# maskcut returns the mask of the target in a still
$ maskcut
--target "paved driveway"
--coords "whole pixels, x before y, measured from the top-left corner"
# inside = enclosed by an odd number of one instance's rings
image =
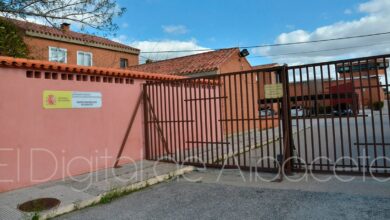
[[[388,161],[381,157],[388,157],[390,150],[390,120],[387,107],[387,101],[381,115],[379,111],[373,111],[366,109],[364,112],[365,118],[361,109],[360,116],[356,117],[328,118],[298,119],[293,119],[293,125],[298,128],[311,127],[293,136],[298,155],[305,161],[310,164],[314,158],[325,157],[331,160],[321,159],[316,160],[317,165],[330,163],[331,167],[336,160],[338,165],[345,165],[345,171],[358,170],[357,166],[362,167],[369,165],[374,161],[373,166],[383,167]],[[383,169],[378,167],[377,172],[383,172]],[[350,157],[340,161],[342,156]],[[369,158],[359,158],[365,156]],[[324,165],[323,169],[328,169]],[[377,160],[373,159],[380,158]]]
[[[358,179],[351,183],[330,182],[323,185],[310,181],[303,183],[290,183],[286,181],[282,183],[266,183],[249,181],[250,173],[241,173],[229,171],[221,173],[217,170],[213,170],[202,173],[196,172],[186,177],[193,179],[203,179],[197,182],[189,182],[183,179],[176,180],[151,187],[145,190],[134,193],[105,205],[99,205],[60,217],[57,219],[287,219],[390,219],[390,192],[389,183],[378,183],[371,180],[364,182]]]

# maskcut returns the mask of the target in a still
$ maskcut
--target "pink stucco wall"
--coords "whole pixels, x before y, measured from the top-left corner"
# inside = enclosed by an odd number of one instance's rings
[[[108,167],[112,167],[123,139],[138,97],[141,92],[143,80],[135,80],[133,84],[123,84],[83,81],[56,79],[43,79],[44,71],[41,78],[26,78],[26,70],[11,68],[0,68],[0,192],[27,186]],[[92,92],[102,92],[102,108],[94,109],[42,109],[42,94],[44,90],[50,90]],[[126,144],[123,156],[129,157],[135,160],[143,159],[143,113],[141,104],[132,130]]]

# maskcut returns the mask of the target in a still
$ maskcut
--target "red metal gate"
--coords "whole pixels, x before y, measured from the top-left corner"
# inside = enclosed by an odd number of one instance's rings
[[[301,171],[308,170],[319,172],[335,172],[388,174],[390,145],[390,125],[389,106],[388,81],[388,55],[289,67],[285,66],[197,78],[191,78],[175,81],[150,82],[144,85],[145,139],[147,159],[159,160],[203,166],[226,167],[236,167],[266,171],[277,171],[281,163],[286,162],[285,167],[289,170]]]
[[[150,82],[144,86],[145,129],[146,139],[147,159],[160,160],[204,166],[227,167],[240,167],[246,169],[254,168],[262,170],[277,171],[283,156],[284,149],[283,136],[283,129],[287,129],[287,124],[283,128],[281,120],[282,98],[266,99],[263,88],[265,84],[281,83],[281,80],[287,76],[281,77],[281,73],[287,73],[284,66],[272,69],[259,70],[210,76],[211,77],[193,78],[171,82]],[[283,113],[288,113],[287,108]]]

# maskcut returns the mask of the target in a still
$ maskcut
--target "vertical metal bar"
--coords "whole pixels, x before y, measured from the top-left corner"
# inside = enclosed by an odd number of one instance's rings
[[[150,125],[149,121],[149,117],[147,104],[147,100],[146,96],[149,94],[148,90],[149,88],[147,84],[144,84],[143,87],[143,91],[142,93],[143,97],[142,102],[143,100],[144,119],[144,125],[145,151],[145,158],[149,160],[151,159],[150,156],[150,149],[149,138],[150,140],[149,131],[149,125]]]
[[[183,120],[183,121],[182,125],[181,123],[182,137],[180,137],[179,141],[181,144],[182,154],[181,158],[181,162],[187,161],[186,160],[186,150],[187,152],[186,145],[186,138],[188,141],[188,128],[191,124],[192,127],[191,121],[190,123],[188,117],[187,119],[188,113],[187,102],[184,101],[187,99],[187,92],[186,81],[181,81],[180,84],[180,90],[179,88],[180,94],[180,100],[179,98],[180,103],[181,115],[181,120]]]
[[[218,119],[217,115],[220,114],[221,116],[221,108],[219,107],[219,111],[218,113],[217,110],[217,101],[219,102],[219,106],[220,106],[221,101],[222,99],[221,94],[219,89],[220,87],[220,76],[217,76],[219,77],[213,79],[213,96],[215,97],[214,100],[214,115],[215,135],[215,139],[217,143],[219,142],[222,143],[222,128],[218,133],[218,127],[222,127],[222,122],[220,121],[218,121]],[[212,156],[213,160],[213,162],[216,161],[218,163],[220,156],[219,151],[220,146],[222,149],[222,145],[221,144],[216,144],[216,157]],[[218,90],[218,95],[217,92],[217,88]],[[223,152],[222,155],[223,157]],[[218,100],[217,98],[218,96]]]
[[[298,155],[300,158],[301,154],[300,133],[300,125],[299,119],[300,117],[298,113],[298,108],[296,107],[300,106],[300,108],[304,108],[303,107],[302,105],[298,105],[297,100],[297,89],[296,74],[296,70],[294,67],[292,70],[293,74],[293,78],[294,94],[295,109],[296,115],[296,123],[297,131],[296,135],[297,137],[297,141],[298,147],[297,145],[298,151]],[[298,165],[300,170],[301,168],[300,161]],[[303,116],[302,117],[301,119],[305,120]],[[301,102],[302,104],[302,101]]]
[[[354,106],[353,115],[354,115],[355,123],[355,127],[356,143],[357,155],[358,161],[357,159],[358,164],[358,168],[359,172],[361,172],[360,153],[360,142],[358,120],[357,116],[358,114],[357,110],[359,110],[359,101],[356,96],[356,87],[353,70],[352,64],[353,63],[349,62],[350,74],[350,79],[352,84],[353,92],[352,102]]]
[[[388,124],[390,129],[390,126],[390,97],[389,86],[388,73],[387,69],[388,69],[387,65],[387,61],[386,57],[383,57],[384,69],[384,73],[386,92],[386,99],[385,97],[387,103],[388,109],[387,107],[388,111],[388,118],[389,122]]]
[[[382,59],[384,66],[384,75],[385,81],[386,93],[386,97],[384,97],[387,103],[387,111],[389,122],[388,121],[389,128],[387,129],[390,129],[390,112],[389,114],[390,108],[390,104],[389,89],[389,85],[387,73],[387,64],[386,57],[383,57]],[[385,173],[388,173],[387,166],[387,161],[388,160],[384,159],[384,168]],[[383,156],[386,157],[387,157],[387,155],[384,147]]]
[[[233,155],[235,151],[234,150],[235,145],[234,140],[235,140],[234,135],[235,135],[234,126],[234,122],[233,117],[234,119],[233,113],[233,109],[232,105],[233,101],[232,90],[231,75],[228,75],[229,81],[229,94],[230,112],[230,120],[231,130],[231,134],[230,134],[232,139],[231,146]],[[235,160],[234,159],[233,162],[233,166],[235,162]],[[227,162],[229,165],[229,160]]]
[[[182,124],[182,128],[183,132],[186,131],[182,138],[183,140],[183,157],[184,157],[182,161],[184,161],[188,162],[189,157],[191,149],[187,146],[191,146],[186,142],[190,140],[189,131],[189,129],[190,125],[193,132],[194,123],[193,125],[192,120],[192,110],[191,106],[189,109],[188,105],[191,104],[192,107],[192,103],[188,101],[188,90],[189,88],[191,93],[191,85],[189,85],[187,80],[186,80],[181,84],[182,94],[182,106],[181,104],[182,112],[182,116],[184,121],[184,117],[187,122]],[[184,90],[184,97],[183,94],[183,88]],[[188,118],[190,114],[191,118]],[[184,127],[185,124],[185,129]]]
[[[253,119],[254,139],[254,152],[256,153],[256,157],[254,158],[257,158],[257,137],[257,126],[258,120],[257,122],[256,105],[257,101],[255,103],[255,96],[254,88],[256,84],[255,80],[254,82],[254,77],[253,77],[255,73],[253,72],[251,72],[251,76],[250,80],[251,84],[251,88],[252,106],[252,116],[251,116]],[[250,166],[252,167],[251,158],[251,152],[249,155]],[[255,168],[257,168],[257,164],[255,164]],[[259,100],[260,99],[256,99],[257,100]]]
[[[312,113],[312,103],[313,105],[312,95],[310,87],[309,67],[307,65],[306,68],[306,75],[307,81],[308,95],[310,103],[310,118],[309,116],[310,122],[310,126],[311,144],[311,161],[313,161],[315,157],[314,154],[314,134],[313,130]],[[316,169],[315,164],[314,165],[313,163],[314,167],[313,169]]]
[[[167,122],[168,125],[172,125],[168,127],[170,127],[169,133],[170,132],[169,136],[170,138],[170,143],[172,151],[173,155],[174,154],[173,158],[176,162],[178,160],[177,155],[178,155],[176,141],[176,130],[177,120],[175,117],[175,112],[176,114],[175,107],[175,98],[174,89],[175,85],[174,82],[170,82],[168,85],[168,96],[172,102],[168,102],[168,106],[169,122]]]
[[[271,114],[271,118],[272,134],[273,139],[272,144],[273,154],[273,158],[277,158],[276,151],[276,141],[277,141],[275,136],[275,114]],[[279,98],[273,99],[275,98],[271,99],[272,112],[274,112],[274,108],[275,102],[279,102]],[[268,76],[270,84],[271,82],[272,84],[272,72],[269,72]],[[277,128],[279,132],[279,137],[280,139],[282,135],[280,131],[280,125],[278,125],[278,128]],[[279,118],[280,116],[280,109],[277,109],[278,115]],[[274,164],[275,166],[277,165],[275,164]],[[279,76],[280,78],[280,75]],[[280,140],[279,141],[280,143]]]
[[[283,97],[281,101],[280,98],[278,98],[276,103],[278,111],[278,117],[277,115],[278,121],[278,127],[277,125],[279,136],[279,152],[281,155],[285,155],[286,152],[283,152],[283,146],[282,146],[284,142],[283,143],[284,138],[289,138],[288,135],[289,134],[285,134],[285,130],[282,130],[285,122],[287,122],[284,120],[289,120],[289,119],[286,114],[286,117],[288,118],[284,118],[283,115],[284,108],[287,108],[287,102],[285,103],[283,103]],[[284,83],[288,83],[286,77],[288,77],[287,73],[285,69],[282,69],[278,77],[278,83],[282,83],[283,85],[283,87],[287,86],[288,85]],[[283,88],[283,96],[287,95],[285,88]],[[282,115],[281,116],[280,111],[282,111]],[[290,109],[287,109],[287,111],[290,111]],[[274,152],[276,153],[275,149],[274,147]],[[286,76],[281,76],[283,74]],[[288,102],[291,100],[287,100]]]
[[[380,127],[381,133],[382,151],[382,157],[385,157],[385,153],[384,155],[385,149],[385,145],[384,130],[382,110],[381,106],[379,106],[379,111]],[[376,82],[377,94],[379,102],[381,101],[380,93],[382,89],[381,84],[379,77],[379,72],[378,74],[379,69],[377,59],[375,58],[374,62],[375,68],[375,72],[377,80]],[[387,160],[383,158],[384,162]],[[374,158],[376,159],[379,157]],[[377,161],[379,160],[375,160]],[[384,167],[386,167],[385,165]],[[385,168],[384,170],[386,170]],[[374,118],[373,119],[374,121]]]
[[[299,68],[300,81],[301,91],[301,98],[303,101],[302,103],[305,105],[303,114],[304,114],[303,120],[304,134],[304,140],[305,158],[305,162],[307,165],[308,159],[308,153],[307,140],[306,125],[307,103],[306,97],[304,96],[303,81],[302,68]]]
[[[347,127],[348,137],[349,149],[348,147],[349,153],[349,157],[352,158],[352,154],[351,150],[352,152],[351,140],[350,123],[350,117],[348,112],[347,115]],[[345,74],[344,72],[344,85],[347,89],[347,84]],[[350,160],[350,169],[352,172],[352,160]],[[345,63],[343,61],[343,67],[345,67]],[[352,66],[350,66],[348,67],[352,68]],[[350,61],[349,64],[351,65]],[[352,87],[353,89],[353,86]]]
[[[320,124],[319,113],[319,103],[318,98],[317,81],[317,74],[316,67],[318,66],[313,66],[314,83],[315,97],[315,108],[316,114],[315,114],[317,118],[317,127],[318,141],[319,157],[322,157],[322,153],[321,138]],[[322,163],[322,159],[319,160],[320,164],[320,169],[322,172],[323,168]]]
[[[196,139],[194,139],[194,137],[190,140],[199,140],[200,136],[198,129],[199,129],[198,124],[199,124],[198,115],[199,111],[198,110],[197,100],[197,96],[199,88],[198,89],[199,85],[196,80],[191,80],[193,84],[194,88],[194,99],[193,97],[194,103],[194,113],[196,125],[195,127],[196,127],[195,131],[196,135]],[[198,145],[191,144],[194,152],[193,151],[193,156],[197,155],[195,156],[199,157],[196,159],[199,160],[201,159],[200,150]],[[195,151],[195,145],[196,147],[196,154]]]
[[[175,128],[173,136],[175,141],[175,148],[179,151],[175,154],[177,154],[177,158],[176,160],[177,162],[181,162],[182,160],[182,150],[181,137],[183,137],[183,129],[180,129],[181,125],[184,123],[184,119],[180,117],[180,112],[181,114],[180,107],[180,98],[178,98],[183,96],[179,96],[179,86],[181,86],[181,82],[173,82],[174,87],[171,89],[173,89],[174,97],[176,101],[176,106],[172,106],[175,110],[174,119],[178,121],[179,121],[176,125],[175,123]]]
[[[159,114],[158,119],[159,122],[163,121],[163,92],[162,87],[163,83],[160,83],[158,84],[159,88],[159,95],[158,100],[159,108],[157,112]],[[159,139],[161,140],[161,142],[160,140],[161,146],[159,148],[159,157],[158,159],[163,156],[164,152],[163,148],[162,150],[164,143],[163,144],[162,140],[161,136]],[[164,127],[161,123],[161,134],[157,134],[160,135],[164,135]],[[157,124],[158,122],[156,120],[156,128],[158,124]]]
[[[286,166],[287,164],[286,173],[291,173],[292,168],[293,164],[293,160],[289,160],[292,155],[292,134],[291,120],[290,101],[289,87],[288,70],[286,65],[285,64],[280,72],[280,78],[283,85],[282,111],[283,135],[283,142],[284,146],[283,157],[283,162],[284,164],[287,160]]]
[[[329,157],[329,148],[328,141],[329,143],[328,136],[328,125],[327,121],[328,121],[327,113],[328,115],[327,110],[328,106],[326,104],[325,93],[325,89],[323,71],[323,65],[320,66],[321,77],[322,99],[323,113],[325,117],[324,116],[325,132],[325,142],[326,150],[325,148],[327,160]],[[330,164],[328,159],[327,161],[327,169],[329,172],[329,168]],[[330,77],[328,80],[330,81]]]
[[[367,70],[367,74],[369,91],[369,103],[371,111],[372,132],[373,137],[374,151],[374,158],[377,158],[377,147],[376,136],[374,115],[373,106],[373,101],[372,90],[370,74],[369,69],[369,61],[370,60],[366,59]],[[375,160],[375,166],[377,166],[377,160]]]
[[[229,141],[228,135],[229,133],[228,114],[227,112],[228,108],[228,102],[227,104],[228,100],[230,104],[231,96],[230,94],[228,97],[226,90],[226,76],[224,75],[220,76],[223,78],[223,89],[224,93],[223,93],[225,98],[224,101],[224,112],[225,118],[224,116],[225,138],[227,143],[231,143]],[[228,144],[225,145],[226,149],[226,155],[229,155],[229,149],[230,145]],[[223,144],[222,147],[222,154],[224,157],[224,155]],[[225,157],[224,160],[221,162],[224,163]],[[225,142],[225,140],[222,141]],[[230,91],[230,88],[229,89]]]
[[[248,76],[246,75],[251,74],[252,76],[252,73],[247,73],[245,74],[245,78],[246,96],[246,107],[245,107],[247,111],[247,118],[246,125],[247,123],[248,140],[249,138],[248,145],[249,143],[248,153],[249,157],[248,158],[249,164],[250,166],[251,148],[251,130],[250,121],[252,120],[254,120],[250,118],[250,113],[249,115],[250,109],[249,102],[248,85]],[[244,166],[247,166],[246,161],[246,152],[244,148],[244,154],[243,152],[244,158]]]
[[[321,74],[321,76],[322,98],[323,114],[325,115],[324,119],[325,127],[325,144],[326,148],[325,150],[326,154],[326,158],[329,159],[329,149],[328,130],[328,119],[327,114],[328,114],[327,110],[328,106],[326,104],[325,94],[324,75],[323,65],[320,66]],[[330,160],[326,160],[327,169],[329,172],[329,165],[330,167],[329,161]],[[328,79],[329,81],[331,80],[329,79]]]
[[[341,100],[340,96],[340,92],[339,81],[337,71],[337,64],[335,64],[336,79],[337,103],[338,110],[339,126],[340,131],[341,147],[342,166],[342,169],[345,170],[345,164],[344,155],[345,157],[344,150],[344,142],[343,131],[342,124],[341,111],[340,100]],[[334,165],[337,166],[337,165],[338,164]],[[344,63],[343,64],[344,66]]]
[[[212,100],[214,100],[215,102],[216,97],[214,96],[213,98],[211,95],[211,91],[212,87],[211,82],[212,84],[211,79],[210,79],[207,86],[208,90],[208,96],[209,112],[209,121],[208,123],[210,131],[209,130],[210,136],[210,138],[206,138],[207,140],[211,139],[211,147],[210,145],[211,150],[210,154],[211,158],[211,160],[209,159],[210,162],[214,161],[214,144],[216,141],[214,140],[213,131],[213,125],[212,127],[213,122],[212,117],[213,119],[212,112]]]
[[[333,155],[334,163],[337,159],[337,155],[336,140],[335,125],[333,111],[333,95],[335,94],[331,93],[331,92],[330,88],[333,87],[332,82],[331,71],[330,66],[331,65],[327,64],[327,68],[329,81],[329,91],[331,107],[331,118],[332,128],[333,146]],[[334,73],[337,74],[337,71]]]
[[[166,141],[168,144],[168,146],[169,152],[173,153],[174,152],[172,148],[173,147],[172,144],[170,136],[172,132],[170,131],[171,127],[170,125],[169,127],[169,119],[170,115],[169,108],[170,104],[169,95],[169,83],[165,82],[164,85],[164,120]],[[168,155],[169,159],[171,156],[172,155]],[[168,105],[169,102],[169,107]]]
[[[195,133],[193,130],[193,126],[191,127],[192,129],[191,141],[194,140],[195,137],[197,141],[198,139],[198,122],[197,113],[198,115],[196,96],[197,93],[196,88],[197,83],[193,80],[191,80],[189,81],[190,85],[190,100],[192,100],[192,87],[194,90],[193,89],[194,99],[194,106],[193,105],[193,101],[189,101],[190,103],[191,116],[191,120],[192,120],[194,116],[195,120]],[[193,148],[196,146],[190,143],[189,144],[190,148],[191,146],[192,152],[192,162],[195,162],[195,156],[197,157],[196,159],[199,160],[199,149],[197,146],[196,153],[195,155],[195,149]]]
[[[255,112],[256,118],[259,117],[259,121],[260,127],[259,129],[260,133],[260,137],[261,155],[261,168],[264,168],[264,159],[263,161],[264,155],[263,136],[263,121],[260,113],[261,109],[261,103],[259,103],[261,99],[260,87],[260,83],[261,77],[260,78],[259,73],[257,70],[256,75],[257,79],[256,77],[257,83],[256,81],[257,96],[256,103],[258,103],[258,108],[256,108],[257,111]],[[257,157],[257,153],[256,155],[256,169],[258,165],[257,163],[258,161]],[[264,88],[264,80],[263,83],[263,87],[261,88]],[[256,150],[255,152],[257,152]],[[264,73],[263,74],[264,76]]]
[[[363,126],[364,132],[365,148],[365,154],[366,160],[364,164],[368,165],[368,146],[367,141],[368,141],[366,123],[366,117],[364,99],[363,97],[364,93],[363,84],[361,68],[361,60],[358,60],[357,64],[358,66],[359,74],[360,86],[362,103],[363,117]],[[363,168],[368,170],[366,171],[369,171],[369,167],[367,166]]]
[[[240,131],[239,126],[238,109],[238,103],[237,96],[238,98],[237,89],[238,84],[237,81],[237,74],[234,74],[233,79],[234,79],[235,97],[235,113],[236,129],[237,129],[235,134],[237,134],[237,152],[241,151],[240,150],[241,145],[240,142]],[[238,154],[238,164],[236,165],[240,166],[241,165],[240,161],[240,157]],[[237,153],[234,150],[232,151],[235,153]]]
[[[151,121],[151,125],[152,129],[153,132],[151,132],[153,136],[152,146],[153,152],[153,160],[156,160],[158,156],[158,144],[156,140],[158,140],[156,134],[157,131],[156,126],[155,120],[159,120],[155,118],[154,117]],[[149,105],[154,105],[156,110],[157,108],[157,105],[155,101],[156,95],[156,83],[152,83],[151,86],[152,86],[151,99],[151,104]],[[151,117],[152,119],[152,116]]]
[[[243,144],[242,149],[245,151],[246,144],[245,139],[245,132],[246,134],[245,125],[244,107],[243,102],[244,104],[244,98],[242,82],[242,74],[239,74],[240,82],[240,102],[241,100],[240,106],[242,127],[242,136]],[[243,164],[245,168],[246,165],[245,152],[244,155],[243,160],[244,164]],[[240,151],[241,151],[240,148],[242,147],[240,147],[238,152],[238,156],[239,160],[241,158]],[[242,165],[240,162],[240,166]]]
[[[200,139],[197,139],[197,142],[200,143],[201,151],[202,160],[203,162],[205,161],[204,154],[204,148],[203,144],[204,140],[203,135],[204,131],[203,127],[203,123],[202,102],[202,96],[203,82],[200,80],[196,80],[198,81],[199,97],[199,115],[200,121],[199,119],[200,127],[200,131],[201,141],[198,140]],[[199,147],[200,146],[196,147],[199,148]]]
[[[203,102],[204,111],[205,133],[205,139],[202,140],[202,142],[204,142],[206,146],[206,161],[209,161],[209,146],[208,129],[208,123],[212,122],[210,121],[208,121],[207,106],[207,102],[210,101],[207,97],[207,95],[206,91],[208,87],[208,83],[206,82],[205,81],[203,87],[202,85],[203,91],[203,99],[200,101]]]
[[[268,115],[268,111],[266,111],[265,119],[266,121],[266,136],[267,152],[266,156],[267,158],[267,168],[271,168],[270,165],[270,153],[269,146],[270,148],[269,139],[269,132],[268,119],[269,121]],[[267,82],[266,77],[266,74],[269,72],[263,72],[263,80],[264,86]],[[268,109],[268,101],[265,96],[265,90],[264,93],[264,102]],[[273,111],[273,108],[272,109]]]

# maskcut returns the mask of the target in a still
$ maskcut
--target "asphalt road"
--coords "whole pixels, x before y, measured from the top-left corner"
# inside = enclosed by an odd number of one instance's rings
[[[227,176],[227,181],[214,181],[217,173],[208,173],[209,177],[203,176],[204,182],[188,182],[183,180],[170,182],[157,185],[116,200],[109,204],[100,205],[77,211],[57,218],[65,220],[88,219],[102,220],[111,219],[390,219],[390,198],[385,183],[381,183],[382,191],[387,192],[381,195],[377,193],[360,195],[356,192],[345,193],[328,191],[322,192],[305,190],[305,189],[316,190],[317,183],[300,183],[297,187],[306,186],[301,189],[295,189],[290,185],[296,183],[268,183],[270,187],[284,187],[284,189],[274,189],[266,187],[261,187],[261,183],[243,182],[239,174]],[[367,183],[349,183],[353,185],[362,187],[367,191],[374,189]],[[326,189],[332,190],[337,187],[328,187],[333,184],[338,187],[341,183],[326,183]]]
[[[293,120],[294,126],[301,128],[308,127],[301,132],[294,135],[294,143],[297,148],[297,154],[309,164],[316,158],[323,157],[329,158],[329,161],[325,159],[319,159],[314,163],[318,167],[315,169],[320,169],[320,165],[337,163],[340,167],[340,170],[350,171],[360,169],[357,167],[363,167],[372,163],[375,158],[381,158],[372,164],[375,166],[383,166],[385,162],[389,165],[390,162],[380,157],[390,156],[390,120],[387,107],[386,102],[381,115],[379,111],[372,111],[365,108],[364,115],[362,109],[358,117],[324,118],[303,119]],[[354,162],[350,158],[339,159],[344,156],[353,158]],[[383,172],[383,168],[379,168],[375,171]],[[369,157],[364,159],[359,158],[363,156]],[[324,165],[323,169],[328,169]]]

